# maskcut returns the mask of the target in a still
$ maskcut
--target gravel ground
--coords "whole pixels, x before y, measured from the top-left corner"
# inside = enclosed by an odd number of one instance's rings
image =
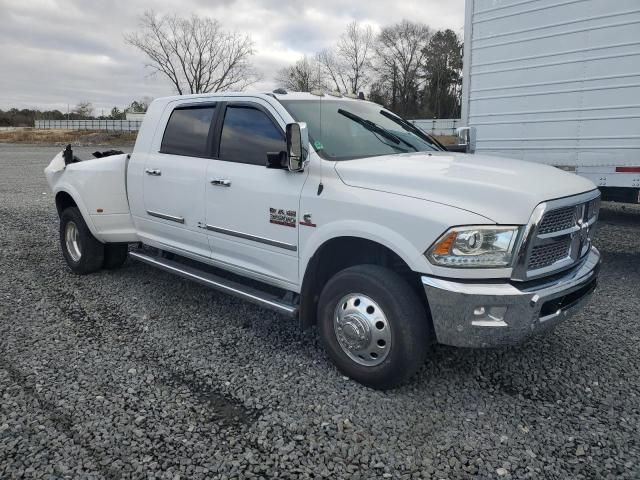
[[[294,321],[131,261],[120,270],[81,277],[71,274],[63,262],[57,239],[58,217],[41,171],[58,148],[2,145],[0,151],[0,478],[323,478],[640,478],[640,347],[638,324],[640,313],[640,208],[604,206],[596,244],[604,254],[601,284],[586,309],[549,335],[517,348],[477,351],[438,347],[412,383],[387,393],[370,390],[342,377],[328,361],[314,333],[300,334]]]

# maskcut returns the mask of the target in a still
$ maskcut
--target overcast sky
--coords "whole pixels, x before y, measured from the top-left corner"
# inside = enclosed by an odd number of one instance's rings
[[[256,52],[253,62],[264,78],[251,89],[269,90],[274,87],[273,77],[278,69],[302,57],[333,45],[348,23],[353,20],[372,25],[374,29],[406,19],[422,22],[434,29],[451,28],[461,35],[464,21],[464,0],[372,0],[349,2],[345,0],[298,1],[292,0],[0,0],[0,108],[19,107],[57,108],[64,111],[83,100],[92,102],[98,115],[104,110],[107,115],[114,104],[121,108],[142,97],[159,97],[175,93],[168,81],[159,76],[150,76],[150,70],[144,68],[145,57],[123,41],[123,33],[136,30],[138,16],[148,9],[161,13],[196,14],[216,18],[232,30],[249,33],[255,42]]]

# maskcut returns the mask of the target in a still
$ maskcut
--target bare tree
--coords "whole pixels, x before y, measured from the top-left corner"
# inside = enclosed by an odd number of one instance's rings
[[[225,31],[217,20],[193,15],[187,19],[173,15],[158,16],[152,11],[147,11],[139,18],[140,32],[125,34],[125,41],[145,53],[149,59],[147,66],[156,73],[160,73],[170,80],[178,94],[215,92],[231,89],[241,90],[260,79],[249,65],[249,59],[254,53],[253,42],[248,35]]]
[[[322,65],[325,72],[336,91],[348,92],[348,88],[345,75],[344,74],[344,66],[336,56],[333,49],[324,49],[316,54],[316,60]]]
[[[404,20],[397,24],[384,28],[378,36],[376,47],[376,54],[378,77],[377,87],[387,91],[390,98],[390,107],[402,114],[413,114],[419,105],[419,91],[425,80],[422,70],[427,52],[425,48],[431,37],[431,30],[425,25]]]
[[[319,89],[323,87],[323,83],[320,68],[317,62],[311,61],[305,56],[293,65],[281,69],[277,74],[275,79],[281,87],[294,91],[309,92],[315,89]]]
[[[88,101],[80,101],[74,108],[72,112],[79,117],[84,118],[90,117],[93,113],[94,109],[92,103]]]
[[[123,120],[126,118],[126,114],[124,111],[120,111],[118,107],[114,106],[111,110],[109,118],[115,120]]]
[[[352,21],[347,27],[337,44],[337,55],[344,61],[345,72],[351,92],[349,93],[358,93],[365,86],[368,81],[368,74],[370,70],[370,58],[373,51],[374,41],[373,33],[370,26],[360,26],[356,21]]]
[[[134,99],[129,106],[130,107],[125,108],[125,112],[136,113],[142,113],[146,112],[150,103],[148,99],[150,97],[145,97],[139,101]]]
[[[373,52],[374,38],[371,26],[361,26],[358,22],[354,21],[349,24],[337,43],[336,48],[323,50],[317,54],[317,59],[322,65],[337,90],[347,93],[358,93],[369,81],[368,75],[371,65],[371,56]]]

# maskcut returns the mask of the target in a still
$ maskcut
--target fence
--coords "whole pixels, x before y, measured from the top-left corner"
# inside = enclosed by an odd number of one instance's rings
[[[415,125],[422,130],[432,135],[456,135],[456,128],[461,127],[461,119],[418,119],[410,121]]]
[[[35,129],[58,129],[81,130],[96,130],[119,131],[131,132],[139,130],[142,121],[128,120],[35,120]]]
[[[35,120],[35,129],[56,129],[89,130],[132,131],[138,131],[142,121],[132,120]],[[461,119],[418,119],[411,122],[424,131],[433,135],[455,135],[457,127],[461,126]]]

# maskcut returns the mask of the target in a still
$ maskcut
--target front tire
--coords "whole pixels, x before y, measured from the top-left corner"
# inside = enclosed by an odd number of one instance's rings
[[[67,263],[73,272],[80,274],[87,274],[100,270],[102,266],[104,258],[104,245],[100,242],[92,235],[81,214],[77,207],[69,207],[62,212],[60,219],[60,241],[63,255]]]
[[[318,313],[320,335],[330,357],[341,372],[362,384],[378,389],[394,388],[408,379],[423,365],[430,345],[429,320],[425,307],[409,283],[394,271],[375,265],[358,265],[341,271],[329,280],[322,292],[319,300]]]

